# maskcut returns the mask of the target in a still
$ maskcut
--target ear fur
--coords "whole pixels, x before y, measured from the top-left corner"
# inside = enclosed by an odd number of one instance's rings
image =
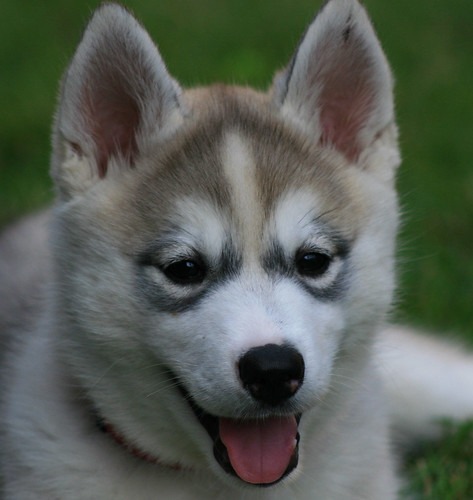
[[[115,4],[105,4],[95,12],[86,30],[63,80],[54,129],[52,173],[60,194],[67,198],[86,189],[98,179],[106,176],[112,159],[132,167],[136,157],[151,143],[174,127],[181,119],[180,92],[179,86],[169,75],[156,47],[147,33],[127,10]]]
[[[280,109],[282,114],[302,126],[316,143],[338,149],[351,163],[360,163],[369,147],[392,125],[388,138],[397,152],[397,145],[393,106],[393,82],[388,64],[366,12],[357,0],[329,0],[310,25],[287,69],[277,77],[273,89],[274,102]],[[398,156],[393,149],[392,163],[399,163]]]

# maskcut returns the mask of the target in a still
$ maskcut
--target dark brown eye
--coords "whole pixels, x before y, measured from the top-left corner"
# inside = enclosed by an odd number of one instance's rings
[[[312,251],[300,251],[296,256],[296,262],[295,262],[297,271],[300,275],[310,277],[318,277],[323,275],[327,270],[331,262],[331,257],[328,255],[320,252]]]
[[[194,260],[186,259],[171,263],[171,264],[162,267],[162,271],[166,277],[175,283],[183,285],[198,284],[202,282],[206,275],[206,268],[201,262]]]

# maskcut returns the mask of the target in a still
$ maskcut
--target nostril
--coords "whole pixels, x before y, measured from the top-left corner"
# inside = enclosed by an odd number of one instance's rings
[[[263,346],[255,347],[246,352],[239,360],[239,374],[243,385],[250,393],[254,399],[274,406],[282,403],[294,395],[300,388],[303,382],[305,367],[302,355],[292,346],[286,345],[267,344]]]

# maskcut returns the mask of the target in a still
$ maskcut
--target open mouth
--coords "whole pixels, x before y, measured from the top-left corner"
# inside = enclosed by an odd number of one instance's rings
[[[206,412],[195,403],[182,385],[178,383],[180,389],[199,421],[209,434],[213,442],[213,450],[215,458],[223,470],[245,482],[253,485],[268,486],[275,484],[284,478],[295,469],[298,463],[298,451],[299,439],[298,426],[301,415],[275,416],[259,419],[250,419],[246,420],[216,417]]]

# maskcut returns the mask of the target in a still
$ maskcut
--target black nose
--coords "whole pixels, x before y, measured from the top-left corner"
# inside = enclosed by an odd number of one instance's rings
[[[252,348],[241,357],[239,363],[239,374],[244,387],[248,390],[254,399],[273,406],[283,403],[298,391],[303,382],[305,366],[302,355],[293,347],[286,345],[267,344],[263,346]]]

